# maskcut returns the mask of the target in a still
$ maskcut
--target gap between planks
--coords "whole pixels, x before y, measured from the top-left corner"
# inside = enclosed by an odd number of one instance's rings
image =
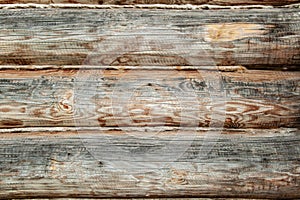
[[[189,10],[208,10],[231,9],[270,9],[275,8],[274,6],[258,5],[260,4],[254,5],[229,6],[211,5],[207,4],[199,5],[193,5],[189,4],[181,5],[177,5],[155,4],[147,4],[125,5],[112,5],[110,4],[106,5],[84,4],[48,4],[41,4],[29,3],[25,4],[19,3],[21,4],[0,4],[0,9],[27,9],[36,8],[41,9],[60,8],[64,9],[68,8],[79,9],[166,9]],[[300,4],[290,4],[292,5],[279,6],[279,8],[298,8]]]
[[[16,70],[35,70],[56,69],[89,69],[94,70],[98,69],[103,70],[154,70],[207,70],[211,71],[232,72],[242,72],[246,70],[247,70],[247,68],[243,66],[113,66],[91,65],[0,65],[0,70],[7,70],[11,69]]]
[[[154,132],[163,134],[168,133],[171,135],[179,131],[184,131],[187,133],[193,133],[201,135],[208,132],[217,132],[225,135],[227,134],[232,135],[239,134],[244,135],[248,137],[263,136],[267,137],[280,136],[291,136],[296,135],[300,133],[298,128],[287,128],[265,129],[239,129],[221,128],[189,127],[175,127],[159,126],[154,127],[36,127],[14,128],[0,128],[0,136],[13,136],[13,134],[22,136],[27,135],[34,135],[37,133],[44,133],[41,135],[55,135],[74,134],[91,132],[92,133],[98,133],[100,132],[113,134],[118,133],[118,135],[124,135],[128,132],[145,132],[146,135],[148,131],[149,133]],[[147,132],[144,131],[147,130]]]
[[[137,8],[141,9],[145,8],[164,9],[240,9],[263,8],[285,7],[292,8],[296,8],[299,4],[299,0],[278,1],[274,0],[264,1],[256,1],[258,0],[251,1],[247,0],[229,1],[224,0],[210,1],[206,0],[198,1],[191,0],[177,1],[154,0],[150,1],[140,0],[134,2],[125,0],[121,1],[117,0],[103,0],[99,1],[93,0],[75,0],[77,1],[69,0],[53,0],[49,1],[45,0],[16,0],[12,1],[8,0],[0,0],[1,8],[9,9],[20,8],[81,8],[98,8],[102,9],[111,8]]]

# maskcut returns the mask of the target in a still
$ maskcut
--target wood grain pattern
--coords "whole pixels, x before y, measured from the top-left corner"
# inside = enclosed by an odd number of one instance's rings
[[[184,197],[186,198],[179,198],[180,199],[189,200],[263,200],[261,199],[252,199],[246,198],[248,199],[242,198],[188,198]],[[121,199],[128,200],[174,200],[174,199],[174,198],[127,198],[123,198]],[[42,198],[31,198],[29,199],[38,200],[73,200],[78,198],[76,198]],[[93,199],[110,200],[118,200],[121,198],[95,198]],[[79,199],[85,200],[89,200],[92,198],[81,198]],[[23,198],[21,199],[27,200],[27,198]],[[178,198],[175,198],[176,200]]]
[[[199,5],[203,4],[222,5],[228,6],[235,5],[269,5],[278,6],[291,4],[300,2],[299,0],[280,0],[282,1],[274,0],[263,0],[265,1],[257,0],[229,0],[231,1],[225,0],[0,0],[0,3],[4,4],[19,3],[42,3],[44,4],[57,3],[88,4],[101,4],[99,5],[106,4],[126,5],[143,4],[190,4]]]
[[[139,170],[138,166],[139,162],[134,162],[134,156],[155,151],[154,156],[158,158],[164,153],[155,150],[159,149],[172,138],[168,137],[177,133],[176,127],[165,132],[163,128],[157,133],[140,131],[153,137],[143,139],[131,136],[121,130],[113,129],[106,129],[56,132],[48,128],[45,132],[30,130],[1,131],[0,146],[0,182],[0,198],[41,198],[50,196],[54,198],[65,197],[142,197],[204,197],[269,198],[286,199],[299,198],[300,174],[299,161],[300,147],[300,134],[299,129],[242,130],[223,130],[222,134],[210,138],[212,146],[201,148],[206,137],[206,129],[197,130],[191,145],[177,160],[163,167],[157,167],[156,162],[142,161],[149,168]],[[105,151],[115,159],[115,155],[120,155],[120,160],[137,167],[134,173],[134,167],[129,171],[121,166],[117,168],[108,167],[109,159],[98,159],[82,141],[86,139],[93,141],[94,149]],[[187,141],[192,131],[186,131],[184,134]],[[133,156],[131,160],[126,160],[128,152]],[[210,151],[203,157],[198,155],[206,151]],[[178,145],[182,145],[183,140],[177,140]],[[129,133],[137,131],[128,129]]]
[[[300,14],[299,9],[271,9],[249,10],[220,10],[216,12],[206,11],[191,11],[169,10],[165,12],[154,10],[128,10],[124,9],[108,10],[50,9],[27,9],[22,11],[16,10],[0,10],[0,65],[83,65],[106,65],[165,66],[202,65],[206,66],[213,65],[243,65],[250,69],[252,68],[285,69],[299,70],[300,61],[299,57],[300,53],[299,46]]]
[[[182,70],[178,67],[174,70],[161,68],[140,70],[131,70],[120,67],[113,69],[84,69],[86,66],[78,66],[82,69],[51,69],[29,70],[0,70],[0,127],[76,126],[194,126],[206,127],[211,126],[221,126],[233,128],[264,128],[299,127],[300,110],[299,99],[299,84],[300,72],[280,72],[248,70],[242,73],[238,72],[225,72],[219,73],[209,70],[186,70]]]
[[[299,199],[300,177],[300,37],[300,19],[299,0],[278,1],[274,0],[195,0],[0,0],[0,199],[19,198],[113,198],[163,197],[231,198]],[[18,10],[18,3],[25,3],[20,8],[42,8]],[[293,70],[293,72],[280,72],[274,70]],[[107,9],[88,9],[84,8],[111,8]]]
[[[252,199],[246,198],[248,199],[242,198],[190,198],[184,197],[186,198],[123,198],[121,199],[128,200],[172,200],[176,199],[187,200],[263,200],[261,199]],[[79,198],[30,198],[30,200],[32,199],[33,200],[74,200]],[[118,200],[121,198],[94,198],[92,199],[107,200]],[[79,199],[85,200],[89,200],[92,198],[81,198]],[[27,198],[23,198],[21,199],[28,200]]]
[[[189,200],[263,200],[261,199],[252,199],[246,198],[248,199],[242,198],[182,198],[180,199]],[[172,200],[175,198],[123,198],[121,199],[128,200]],[[78,198],[76,198],[43,198],[31,198],[29,199],[38,200],[73,200]],[[101,200],[118,200],[121,198],[101,198]],[[85,200],[89,200],[92,198],[81,198],[79,199]],[[25,200],[27,198],[21,198]],[[93,199],[97,199],[99,198],[95,198]],[[177,197],[176,199],[178,199]]]

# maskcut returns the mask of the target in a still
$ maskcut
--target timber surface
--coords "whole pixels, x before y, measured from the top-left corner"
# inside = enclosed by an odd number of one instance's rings
[[[13,70],[0,70],[0,127],[70,126],[179,126],[192,126],[207,127],[211,126],[233,128],[264,128],[299,127],[300,115],[300,108],[299,104],[300,96],[300,88],[299,84],[300,72],[282,72],[249,70],[244,72],[217,72],[206,70],[159,70],[159,68],[146,70],[98,69],[84,69],[84,65],[81,69]]]
[[[300,199],[300,100],[299,70],[300,62],[300,9],[276,7],[300,2],[296,0],[280,1],[236,0],[232,1],[218,0],[156,0],[152,1],[140,0],[133,1],[99,0],[0,0],[0,3],[43,3],[45,9],[4,10],[18,6],[4,5],[0,11],[0,198],[103,198],[156,197],[247,198]],[[52,9],[60,3],[69,3],[66,7],[80,4],[99,5],[133,5],[150,3],[208,5],[212,6],[253,5],[259,4],[258,9],[206,10],[175,10],[137,9],[133,6],[129,9]],[[282,72],[277,70],[295,70]]]
[[[189,4],[200,5],[204,4],[219,5],[225,6],[240,5],[269,5],[278,6],[291,4],[300,2],[299,0],[229,0],[174,0],[150,0],[152,1],[146,0],[0,0],[0,3],[4,4],[23,3],[40,3],[44,4],[57,3],[61,3],[84,4],[101,4],[99,5],[106,4],[126,5],[143,4],[172,4],[170,5],[179,4]]]
[[[142,197],[229,197],[252,198],[299,198],[300,174],[299,161],[300,147],[300,136],[299,129],[275,129],[254,131],[250,129],[228,130],[223,130],[221,134],[214,134],[215,130],[211,130],[207,136],[207,130],[187,131],[183,132],[185,140],[175,140],[179,138],[176,129],[170,130],[159,129],[159,132],[147,132],[143,129],[127,130],[108,129],[69,131],[57,132],[50,129],[46,131],[39,131],[27,130],[1,131],[0,163],[1,173],[0,198],[59,197]],[[182,156],[174,160],[166,160],[161,167],[161,151],[170,144],[179,147],[170,152],[168,158],[172,158],[178,154]],[[177,152],[183,143],[189,141],[190,135],[194,135],[190,145],[185,152]],[[136,132],[143,133],[143,137],[132,137],[128,132],[132,134]],[[214,136],[209,138],[209,145],[205,145],[208,135]],[[149,156],[141,160],[141,152]]]
[[[135,9],[129,10],[124,9],[108,10],[60,9],[38,9],[12,10],[0,10],[0,65],[80,65],[84,64],[91,65],[133,65],[137,66],[150,65],[171,66],[198,65],[243,65],[248,68],[286,69],[299,70],[300,58],[299,40],[300,26],[300,9],[282,9],[241,10],[195,11],[168,10],[163,12],[158,10],[139,10]]]

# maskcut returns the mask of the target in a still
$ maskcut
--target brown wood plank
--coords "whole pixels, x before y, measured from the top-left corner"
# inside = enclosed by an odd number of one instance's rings
[[[299,0],[280,0],[282,1],[274,0],[263,0],[265,1],[257,0],[229,0],[231,1],[225,0],[150,0],[152,1],[146,0],[0,0],[0,3],[4,4],[19,3],[41,3],[45,4],[56,3],[87,4],[101,4],[99,5],[108,4],[123,5],[146,4],[189,4],[200,5],[204,4],[219,5],[225,6],[240,5],[269,5],[278,6],[291,4],[300,2]]]
[[[168,10],[162,12],[158,10],[118,9],[107,10],[53,9],[0,10],[0,64],[5,65],[90,65],[96,65],[175,66],[192,65],[196,66],[221,65],[243,65],[248,68],[281,69],[299,70],[300,60],[299,36],[300,28],[300,14],[299,9],[285,9],[226,10],[219,10],[214,12],[203,10],[192,11]]]
[[[192,197],[267,198],[286,199],[299,198],[300,174],[299,162],[300,148],[300,134],[299,129],[241,130],[223,130],[221,134],[216,134],[217,130],[201,129],[187,131],[178,135],[176,128],[168,130],[157,127],[159,131],[154,129],[146,132],[144,128],[136,129],[126,129],[71,130],[62,132],[49,128],[45,131],[28,129],[24,130],[1,130],[0,139],[0,198],[45,198],[74,197],[156,197]],[[184,152],[179,152],[184,142],[191,142]],[[172,142],[171,151],[164,151],[162,147],[169,146]],[[164,161],[159,159],[167,156],[169,160]]]
[[[221,72],[210,70],[201,70],[202,67],[169,67],[145,67],[139,70],[134,67],[123,67],[107,68],[103,66],[98,69],[87,69],[94,66],[78,66],[73,69],[69,65],[64,69],[49,69],[51,66],[43,66],[48,69],[34,70],[23,66],[23,70],[15,69],[0,70],[0,127],[27,127],[50,126],[92,126],[96,127],[103,126],[186,126],[244,128],[264,128],[299,127],[300,110],[299,103],[299,86],[300,72],[285,72],[248,70],[241,72]]]
[[[248,199],[242,198],[189,198],[183,197],[185,198],[122,198],[122,200],[172,200],[176,199],[185,200],[263,200],[261,199],[252,199],[246,198]],[[46,198],[32,198],[30,199],[37,200],[73,200],[78,198],[50,198],[52,199]],[[120,200],[120,198],[93,198],[91,199],[108,200]],[[79,198],[82,200],[89,200],[92,198]],[[21,198],[25,200],[27,198]]]
[[[176,199],[185,200],[263,200],[261,199],[252,199],[246,198],[248,199],[242,198],[188,198],[184,197],[182,198],[122,198],[122,200],[172,200]],[[46,198],[31,198],[29,199],[38,200],[73,200],[78,198],[50,198],[52,199]],[[120,200],[120,198],[79,198],[82,200],[98,199],[101,200]],[[27,198],[21,198],[25,200]]]

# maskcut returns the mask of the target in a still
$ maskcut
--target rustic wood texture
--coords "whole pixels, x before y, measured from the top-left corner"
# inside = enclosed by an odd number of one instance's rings
[[[263,200],[261,199],[252,199],[246,198],[248,199],[242,198],[121,198],[124,200],[172,200],[176,199],[193,200]],[[38,200],[73,200],[78,198],[31,198],[29,199]],[[94,198],[92,199],[107,200],[120,200],[120,198]],[[81,198],[79,199],[85,200],[89,200],[92,198]],[[28,199],[26,198],[21,198],[24,199]]]
[[[0,160],[0,178],[0,198],[59,197],[146,197],[194,197],[229,197],[252,198],[275,198],[280,199],[299,198],[300,176],[299,160],[300,148],[300,134],[299,129],[241,130],[223,130],[222,134],[210,138],[211,146],[203,146],[203,142],[207,140],[205,129],[197,130],[190,147],[176,160],[161,167],[154,161],[145,159],[142,163],[149,168],[139,168],[140,161],[134,161],[136,157],[148,153],[158,159],[164,153],[156,150],[161,149],[172,137],[177,132],[176,128],[169,130],[160,129],[158,133],[140,131],[152,137],[142,139],[138,137],[132,137],[122,130],[112,129],[84,130],[76,131],[66,130],[62,132],[48,129],[46,131],[22,130],[1,130]],[[120,157],[118,161],[132,165],[131,169],[121,166],[111,167],[107,164],[118,156]],[[92,149],[105,152],[112,157],[97,159]],[[183,140],[173,140],[175,146],[182,146]],[[186,141],[194,131],[184,131]],[[82,140],[90,140],[89,146],[83,144]],[[128,129],[129,133],[139,131]],[[207,151],[205,156],[198,155]],[[177,148],[172,152],[176,154]],[[132,155],[128,161],[128,155]]]
[[[219,5],[225,6],[240,5],[269,5],[278,6],[291,4],[296,3],[300,3],[300,1],[298,0],[262,0],[227,0],[0,0],[0,3],[4,4],[21,3],[40,3],[45,4],[56,3],[89,4],[101,4],[99,5],[106,4],[126,5],[143,4],[173,4],[171,5],[178,4],[189,4],[200,5],[204,4]]]
[[[195,65],[243,65],[248,68],[283,69],[299,70],[300,58],[299,38],[300,22],[300,14],[299,9],[270,9],[248,10],[221,10],[217,12],[205,11],[188,11],[170,10],[163,12],[155,10],[126,10],[122,9],[108,10],[50,9],[27,9],[22,11],[16,10],[0,10],[0,17],[0,64],[5,65],[80,65],[84,64],[95,65],[133,65],[137,66],[150,65],[172,66]]]
[[[221,0],[39,0],[0,0],[0,199],[19,198],[134,198],[142,197],[159,198],[191,197],[206,198],[247,198],[300,199],[300,71],[300,19],[299,0],[278,1],[274,0],[235,0],[231,1]],[[277,70],[293,70],[293,72],[282,72]],[[32,7],[41,9],[23,9]]]
[[[264,128],[299,127],[300,112],[299,101],[300,97],[299,86],[300,72],[279,72],[250,70],[242,72],[216,72],[208,70],[180,70],[179,66],[176,70],[160,68],[144,70],[114,69],[89,69],[83,70],[85,66],[78,66],[82,69],[63,69],[17,70],[8,69],[0,71],[0,127],[74,126],[197,126],[204,127],[213,126],[235,128]],[[124,94],[129,94],[128,98],[123,99]]]
[[[121,198],[124,200],[172,200],[176,199],[193,200],[263,200],[261,199],[252,199],[246,198],[248,199],[242,198]],[[78,198],[50,198],[52,199],[46,198],[31,198],[29,199],[38,200],[73,200]],[[120,200],[120,198],[94,198],[92,199],[107,200]],[[92,198],[81,198],[79,199],[85,200],[89,200]],[[26,198],[21,198],[24,199],[28,199]]]

